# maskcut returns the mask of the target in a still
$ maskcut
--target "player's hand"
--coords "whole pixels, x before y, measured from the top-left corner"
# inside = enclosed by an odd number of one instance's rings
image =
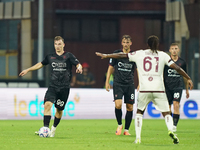
[[[102,58],[100,59],[104,59],[107,58],[107,56],[106,58],[107,54],[103,54],[103,53],[96,52],[95,54],[100,57]]]
[[[76,70],[76,73],[78,73],[82,74],[82,67],[83,66],[79,65]]]
[[[19,74],[19,76],[23,76],[27,74],[28,73],[28,69],[24,70]]]
[[[186,93],[186,97],[188,100],[189,96],[189,92],[187,88]]]
[[[189,79],[188,81],[187,79],[187,83],[189,86],[190,90],[194,89],[193,88],[193,83],[191,79]]]
[[[109,83],[105,83],[106,92],[107,90],[109,93],[110,89],[110,84]]]

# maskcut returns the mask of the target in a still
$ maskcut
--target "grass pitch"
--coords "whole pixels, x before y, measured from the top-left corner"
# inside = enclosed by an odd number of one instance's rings
[[[65,150],[134,150],[132,149],[141,150],[145,149],[150,150],[198,150],[200,147],[200,120],[187,120],[181,119],[178,125],[177,132],[180,142],[178,145],[174,145],[168,134],[164,119],[143,119],[142,136],[142,143],[138,145],[134,144],[133,143],[135,139],[134,120],[132,122],[130,129],[131,136],[123,136],[125,135],[116,136],[115,133],[117,126],[116,120],[112,119],[113,120],[62,120],[57,128],[56,133],[54,138],[42,138],[33,134],[43,125],[42,120],[0,120],[0,149],[3,150]],[[51,119],[50,127],[54,121]],[[123,122],[124,125],[124,119]]]

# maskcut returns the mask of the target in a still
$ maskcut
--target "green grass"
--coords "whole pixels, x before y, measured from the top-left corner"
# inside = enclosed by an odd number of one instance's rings
[[[178,145],[174,145],[169,137],[167,133],[167,128],[163,119],[159,119],[155,120],[151,119],[143,119],[142,136],[142,143],[139,145],[133,144],[135,139],[134,120],[133,121],[130,130],[131,136],[126,136],[122,135],[118,136],[115,135],[115,131],[117,126],[116,120],[61,120],[61,122],[57,128],[56,133],[54,138],[41,138],[33,134],[42,126],[42,120],[0,120],[0,150],[60,150],[105,150],[131,150],[135,149],[141,150],[145,149],[150,150],[196,150],[200,148],[200,120],[185,120],[183,119],[179,121],[178,130],[177,132],[180,142]],[[51,124],[53,122],[51,119]]]

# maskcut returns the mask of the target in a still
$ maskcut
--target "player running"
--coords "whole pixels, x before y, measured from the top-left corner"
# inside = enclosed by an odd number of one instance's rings
[[[70,90],[70,82],[72,75],[72,65],[76,66],[76,72],[78,73],[82,73],[82,67],[78,60],[76,58],[72,53],[66,52],[64,50],[64,46],[65,46],[63,37],[57,36],[54,39],[54,41],[55,53],[47,55],[44,60],[29,68],[22,71],[19,75],[19,76],[23,76],[27,74],[30,70],[31,71],[37,70],[49,64],[50,66],[50,83],[47,91],[46,92],[44,100],[44,113],[43,124],[45,127],[49,127],[49,125],[51,117],[51,108],[54,103],[55,105],[56,111],[54,121],[54,123],[51,128],[51,132],[50,137],[54,137],[57,125],[58,125],[61,119],[63,112],[64,109],[67,102]],[[38,132],[35,133],[38,134]]]
[[[115,101],[115,114],[118,125],[115,135],[121,135],[122,127],[123,129],[122,122],[122,98],[124,95],[124,103],[126,103],[126,108],[127,110],[125,118],[125,124],[124,135],[130,135],[129,130],[130,125],[132,121],[133,111],[133,105],[135,101],[134,97],[135,97],[134,77],[134,73],[135,63],[133,62],[129,62],[128,58],[126,59],[114,59],[110,58],[109,64],[105,85],[106,90],[108,91],[110,90],[110,86],[109,82],[111,74],[115,73],[114,74],[113,92],[113,96]],[[122,41],[121,43],[123,47],[123,49],[115,50],[114,53],[117,53],[122,52],[127,53],[132,52],[130,48],[132,44],[131,38],[129,35],[126,35],[122,36]]]
[[[174,69],[169,67],[170,66],[165,66],[164,71],[164,81],[165,85],[166,93],[168,99],[170,111],[171,113],[171,105],[173,104],[174,111],[173,114],[173,132],[176,132],[177,130],[177,126],[180,116],[180,112],[179,110],[180,106],[180,102],[182,94],[183,86],[183,82],[184,80],[186,91],[186,98],[189,98],[189,92],[187,84],[187,80],[183,77],[175,70]],[[186,63],[183,59],[178,56],[178,54],[180,50],[177,43],[172,43],[169,50],[171,57],[172,60],[186,72]],[[172,116],[172,113],[171,114]]]
[[[173,62],[169,56],[165,52],[159,51],[158,50],[159,40],[157,36],[152,35],[148,38],[148,42],[147,42],[150,49],[143,50],[139,50],[128,54],[122,53],[104,54],[96,52],[96,55],[101,57],[102,59],[107,58],[111,58],[120,59],[129,58],[129,61],[134,62],[136,63],[139,75],[139,81],[140,89],[139,89],[137,113],[135,119],[135,124],[136,138],[135,143],[137,144],[141,143],[141,137],[142,121],[144,112],[149,102],[152,101],[154,104],[157,110],[161,111],[164,118],[165,118],[165,122],[168,129],[168,134],[173,140],[174,145],[175,144],[179,144],[179,140],[177,136],[173,133],[173,122],[172,118],[170,114],[168,101],[166,96],[165,91],[163,80],[163,76],[164,66],[167,65],[176,70],[176,71],[187,79],[187,84],[189,84],[191,89],[193,88],[193,84],[191,79],[190,78],[187,73]]]

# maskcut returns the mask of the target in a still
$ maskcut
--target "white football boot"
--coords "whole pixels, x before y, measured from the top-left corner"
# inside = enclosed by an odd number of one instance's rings
[[[52,124],[51,130],[50,137],[54,137],[55,136],[56,126],[55,128]]]

